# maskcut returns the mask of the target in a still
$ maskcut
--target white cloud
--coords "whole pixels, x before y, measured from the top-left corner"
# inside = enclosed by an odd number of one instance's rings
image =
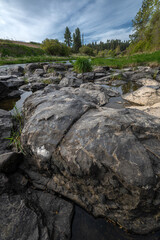
[[[64,32],[66,25],[73,32],[76,27],[79,27],[80,29],[85,35],[86,40],[93,41],[97,40],[106,41],[106,39],[116,38],[124,40],[124,39],[128,39],[131,29],[126,26],[126,28],[120,26],[129,22],[133,19],[141,5],[142,1],[136,0],[95,0],[83,0],[79,1],[71,0],[31,0],[0,0],[0,38],[5,38],[28,41],[41,41],[47,37],[50,38],[57,38],[62,41]]]

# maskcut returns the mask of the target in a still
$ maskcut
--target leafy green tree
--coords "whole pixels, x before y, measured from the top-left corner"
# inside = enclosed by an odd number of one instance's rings
[[[45,39],[42,43],[42,49],[47,53],[51,55],[60,56],[68,56],[70,53],[70,48],[65,45],[66,44],[61,43],[56,39]]]
[[[76,28],[75,31],[75,33],[73,33],[73,51],[77,53],[78,52],[80,47],[82,46],[81,39],[80,29],[78,28]]]
[[[82,54],[87,54],[85,55],[93,56],[94,54],[93,49],[87,46],[81,46],[83,47],[79,48],[79,52]]]
[[[131,44],[128,50],[129,53],[132,54],[138,52],[151,51],[160,49],[160,0],[143,0],[142,5],[135,18],[133,21],[134,34],[130,35],[131,40]]]
[[[71,33],[68,27],[67,26],[65,30],[64,37],[65,41],[64,41],[68,47],[71,47],[72,41]]]

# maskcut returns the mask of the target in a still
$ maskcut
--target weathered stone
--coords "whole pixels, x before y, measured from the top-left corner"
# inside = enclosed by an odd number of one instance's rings
[[[143,111],[148,114],[152,116],[160,118],[160,102],[159,102],[155,104],[154,104],[151,106],[130,106],[127,108],[136,109]]]
[[[74,96],[68,91],[59,91],[55,91],[48,93],[40,91],[31,95],[26,101],[24,107],[24,112],[27,120],[30,116],[32,114],[32,122],[25,125],[25,126],[22,132],[22,141],[24,145],[26,141],[30,146],[27,151],[31,151],[38,158],[42,159],[36,163],[40,166],[43,165],[48,169],[49,160],[51,156],[50,150],[56,148],[56,147],[62,139],[64,134],[67,130],[79,117],[85,113],[88,109],[93,108],[93,104],[87,102],[81,98]],[[50,123],[47,128],[48,128],[47,134],[42,132],[45,130],[43,124],[47,118]],[[37,142],[41,141],[41,146],[34,145],[35,138]],[[39,129],[35,132],[35,122]],[[35,108],[35,114],[33,114],[30,110]],[[26,130],[28,131],[28,135],[26,135]],[[35,134],[31,134],[34,130]],[[39,135],[43,134],[43,138]],[[40,127],[38,122],[41,122]],[[38,108],[35,107],[38,106]]]
[[[137,83],[145,86],[160,86],[160,83],[152,79],[143,78],[139,80],[138,79]]]
[[[8,70],[8,74],[19,76],[23,76],[24,74],[24,68],[21,66],[16,66],[13,68],[9,68]]]
[[[9,173],[11,173],[16,171],[18,166],[22,160],[22,156],[24,155],[14,152],[10,152],[2,154],[0,156],[0,172]]]
[[[42,239],[40,240],[44,239],[39,237],[41,236],[40,235],[38,227],[38,219],[36,214],[30,209],[25,206],[24,200],[21,200],[20,196],[9,196],[6,194],[4,194],[0,196],[0,203],[1,201],[0,208],[0,213],[1,211],[0,218],[0,239],[3,240],[17,239],[26,240],[30,239],[31,240],[37,240]],[[49,240],[49,238],[44,238],[46,240]]]
[[[74,201],[89,211],[95,216],[103,216],[113,220],[128,229],[136,233],[145,234],[160,227],[160,223],[156,219],[159,214],[160,198],[158,194],[159,190],[160,172],[160,163],[159,165],[160,154],[157,150],[160,143],[160,126],[159,119],[152,117],[145,113],[137,110],[114,109],[108,108],[96,108],[88,101],[75,94],[69,92],[72,88],[63,88],[58,91],[54,91],[47,94],[41,91],[34,94],[25,102],[24,110],[25,114],[25,124],[22,134],[22,143],[27,153],[33,156],[30,160],[29,164],[34,170],[36,166],[46,179],[40,184],[49,189],[59,193]],[[36,184],[41,180],[36,179]],[[78,92],[78,88],[73,90]]]
[[[30,86],[30,90],[34,92],[40,90],[45,88],[43,87],[47,86],[43,83],[35,82],[36,83],[32,83]]]
[[[111,69],[107,66],[99,66],[95,68],[94,71],[96,73],[107,73],[105,72],[110,70]]]
[[[156,103],[160,102],[160,87],[152,87],[144,86],[135,91],[134,92],[123,95],[122,94],[122,98],[130,102],[135,103],[141,105],[152,105]]]
[[[11,131],[13,125],[12,122],[12,118],[10,113],[4,110],[0,109],[0,154],[4,153],[9,151],[9,148],[10,140],[6,139],[10,137]]]
[[[37,69],[42,69],[43,67],[43,65],[39,63],[30,63],[26,65],[25,68],[25,72],[32,72]]]
[[[100,78],[106,76],[106,73],[101,72],[103,73],[96,72],[95,74],[95,78]]]
[[[61,87],[79,87],[82,83],[83,81],[82,80],[75,77],[69,78],[66,77],[62,79],[59,84]]]
[[[36,69],[33,74],[39,76],[43,76],[44,72],[44,70],[42,69]]]
[[[140,79],[147,78],[152,79],[152,78],[151,74],[143,72],[137,72],[139,73],[134,73],[134,74],[130,76],[130,80],[132,81],[136,81]]]
[[[83,77],[82,77],[84,81],[93,81],[95,77],[95,73],[93,72],[89,72],[87,73],[83,73]]]
[[[56,70],[57,71],[66,71],[68,68],[69,67],[65,64],[61,63],[55,64],[57,63],[52,63],[54,64],[50,65],[50,68],[52,68]]]

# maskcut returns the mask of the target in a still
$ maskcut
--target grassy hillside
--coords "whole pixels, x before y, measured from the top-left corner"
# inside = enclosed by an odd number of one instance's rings
[[[0,39],[0,44],[3,43],[8,43],[21,45],[35,48],[41,48],[41,44],[36,42],[29,42],[17,41],[6,39]]]
[[[0,53],[1,57],[7,57],[5,56],[15,57],[32,56],[44,55],[46,53],[40,48],[35,48],[22,45],[10,43],[0,43]]]

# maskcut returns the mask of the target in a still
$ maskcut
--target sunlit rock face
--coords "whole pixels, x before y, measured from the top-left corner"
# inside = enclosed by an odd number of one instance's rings
[[[27,172],[35,186],[44,189],[52,190],[72,200],[80,205],[95,216],[99,216],[106,217],[122,225],[123,227],[136,233],[144,234],[154,230],[160,227],[160,221],[158,221],[160,201],[160,166],[159,162],[160,158],[160,124],[159,119],[148,115],[139,110],[129,109],[114,109],[100,106],[99,102],[93,101],[96,95],[87,96],[88,92],[84,91],[82,96],[80,92],[78,94],[68,87],[57,90],[48,88],[35,93],[27,99],[24,105],[25,123],[22,133],[21,140],[28,157],[28,163],[30,168]]]

